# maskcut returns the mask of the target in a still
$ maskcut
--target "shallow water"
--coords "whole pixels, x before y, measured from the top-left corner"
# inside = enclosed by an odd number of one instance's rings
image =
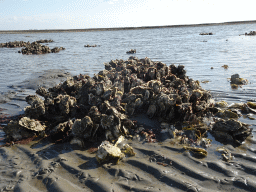
[[[22,48],[0,48],[1,59],[0,65],[1,69],[0,74],[0,88],[2,93],[11,90],[8,86],[14,85],[18,84],[28,78],[35,72],[52,69],[64,69],[70,72],[74,75],[81,73],[86,73],[92,76],[104,68],[103,62],[108,62],[112,59],[126,59],[130,56],[125,53],[131,49],[136,49],[138,53],[134,54],[139,58],[149,57],[153,60],[161,61],[169,65],[173,63],[185,65],[187,71],[187,75],[199,81],[206,80],[210,82],[206,84],[202,84],[203,87],[215,93],[231,102],[236,101],[243,101],[249,99],[255,99],[254,93],[254,88],[256,72],[254,66],[256,62],[256,57],[254,53],[256,46],[256,39],[252,36],[238,36],[255,28],[255,24],[242,24],[238,25],[213,26],[203,27],[188,27],[134,30],[108,31],[67,33],[52,33],[30,34],[0,34],[0,42],[5,42],[19,40],[32,42],[41,39],[53,39],[54,43],[47,43],[50,48],[62,46],[67,49],[56,54],[36,55],[24,55],[16,53]],[[241,77],[248,79],[250,83],[237,90],[232,90],[229,83],[228,79],[234,73],[239,73]],[[202,36],[198,34],[202,32],[214,32],[213,36]],[[101,46],[88,48],[84,47],[85,44],[95,44]],[[224,63],[230,67],[226,70],[221,67]]]

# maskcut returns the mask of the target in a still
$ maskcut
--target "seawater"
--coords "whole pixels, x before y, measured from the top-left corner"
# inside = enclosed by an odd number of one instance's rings
[[[255,88],[256,64],[256,37],[252,36],[244,36],[244,32],[249,32],[256,29],[256,24],[237,24],[235,25],[199,26],[191,27],[164,28],[148,29],[108,31],[84,32],[56,33],[6,34],[0,34],[0,43],[12,41],[29,41],[31,42],[42,39],[51,39],[55,42],[46,44],[51,48],[56,47],[64,47],[66,50],[55,53],[40,55],[24,55],[17,53],[22,48],[0,48],[0,90],[1,94],[8,92],[13,91],[12,87],[30,78],[34,73],[54,69],[62,69],[68,71],[73,75],[84,74],[92,75],[104,69],[104,62],[117,59],[128,59],[130,55],[125,52],[131,49],[136,49],[137,53],[132,55],[141,58],[148,57],[154,61],[159,61],[168,64],[184,65],[189,77],[200,81],[210,81],[207,83],[200,83],[203,88],[211,91],[215,100],[224,100],[230,103],[245,102],[249,100],[256,100]],[[237,73],[241,76],[240,77],[248,79],[249,83],[235,90],[231,88],[228,78]],[[212,36],[207,36],[198,35],[203,32],[213,32]],[[28,90],[23,94],[33,94],[36,90]],[[101,45],[98,47],[83,47],[87,44],[94,45]],[[2,108],[9,108],[8,103],[0,106]],[[228,65],[229,69],[224,69],[222,65]],[[254,125],[255,121],[253,120],[248,122]],[[18,107],[13,110],[23,110]]]

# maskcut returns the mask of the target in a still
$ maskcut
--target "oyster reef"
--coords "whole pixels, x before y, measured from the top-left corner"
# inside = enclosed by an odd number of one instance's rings
[[[148,141],[155,142],[155,133],[151,130],[141,130],[137,123],[129,118],[138,114],[145,114],[150,118],[157,119],[161,124],[161,129],[168,128],[172,136],[180,143],[193,145],[193,147],[208,147],[211,141],[207,137],[207,132],[211,130],[213,137],[227,139],[231,142],[240,143],[251,134],[251,130],[247,125],[243,124],[236,120],[227,120],[228,116],[223,116],[219,115],[211,125],[202,124],[204,118],[212,116],[216,114],[226,114],[223,110],[214,105],[212,101],[210,92],[203,89],[198,82],[186,76],[186,72],[183,65],[173,65],[168,66],[161,62],[149,60],[149,58],[139,59],[135,57],[131,57],[127,60],[112,60],[108,63],[105,63],[105,70],[101,71],[93,77],[86,75],[80,75],[68,78],[65,82],[54,87],[46,89],[42,87],[35,92],[41,96],[31,95],[26,98],[27,103],[31,105],[25,108],[25,116],[16,121],[11,121],[4,129],[9,140],[17,140],[38,135],[43,137],[49,136],[55,140],[62,141],[78,141],[82,143],[86,141],[105,140],[111,141],[116,140],[122,135],[126,136],[140,134],[148,138]],[[193,148],[185,148],[195,152],[199,151],[200,155],[207,155],[207,152]],[[179,124],[183,126],[179,129],[175,126]]]

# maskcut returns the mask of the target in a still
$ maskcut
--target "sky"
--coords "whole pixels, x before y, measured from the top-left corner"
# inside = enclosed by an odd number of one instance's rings
[[[18,30],[41,29],[73,29],[96,28],[130,27],[149,26],[175,25],[188,24],[213,23],[236,21],[256,20],[255,7],[255,0],[39,0],[0,0],[0,30]]]

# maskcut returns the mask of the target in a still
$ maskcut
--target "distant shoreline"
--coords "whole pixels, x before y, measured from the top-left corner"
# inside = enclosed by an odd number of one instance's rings
[[[98,28],[78,29],[61,29],[37,30],[36,29],[30,30],[0,30],[0,34],[14,34],[33,33],[52,33],[71,32],[84,32],[103,31],[107,31],[126,30],[133,30],[148,29],[167,28],[189,27],[193,27],[210,26],[226,25],[245,24],[249,24],[256,23],[256,20],[251,20],[249,21],[234,21],[230,22],[214,23],[210,23],[194,24],[174,25],[154,26],[150,26],[132,27],[128,27],[108,28]]]

